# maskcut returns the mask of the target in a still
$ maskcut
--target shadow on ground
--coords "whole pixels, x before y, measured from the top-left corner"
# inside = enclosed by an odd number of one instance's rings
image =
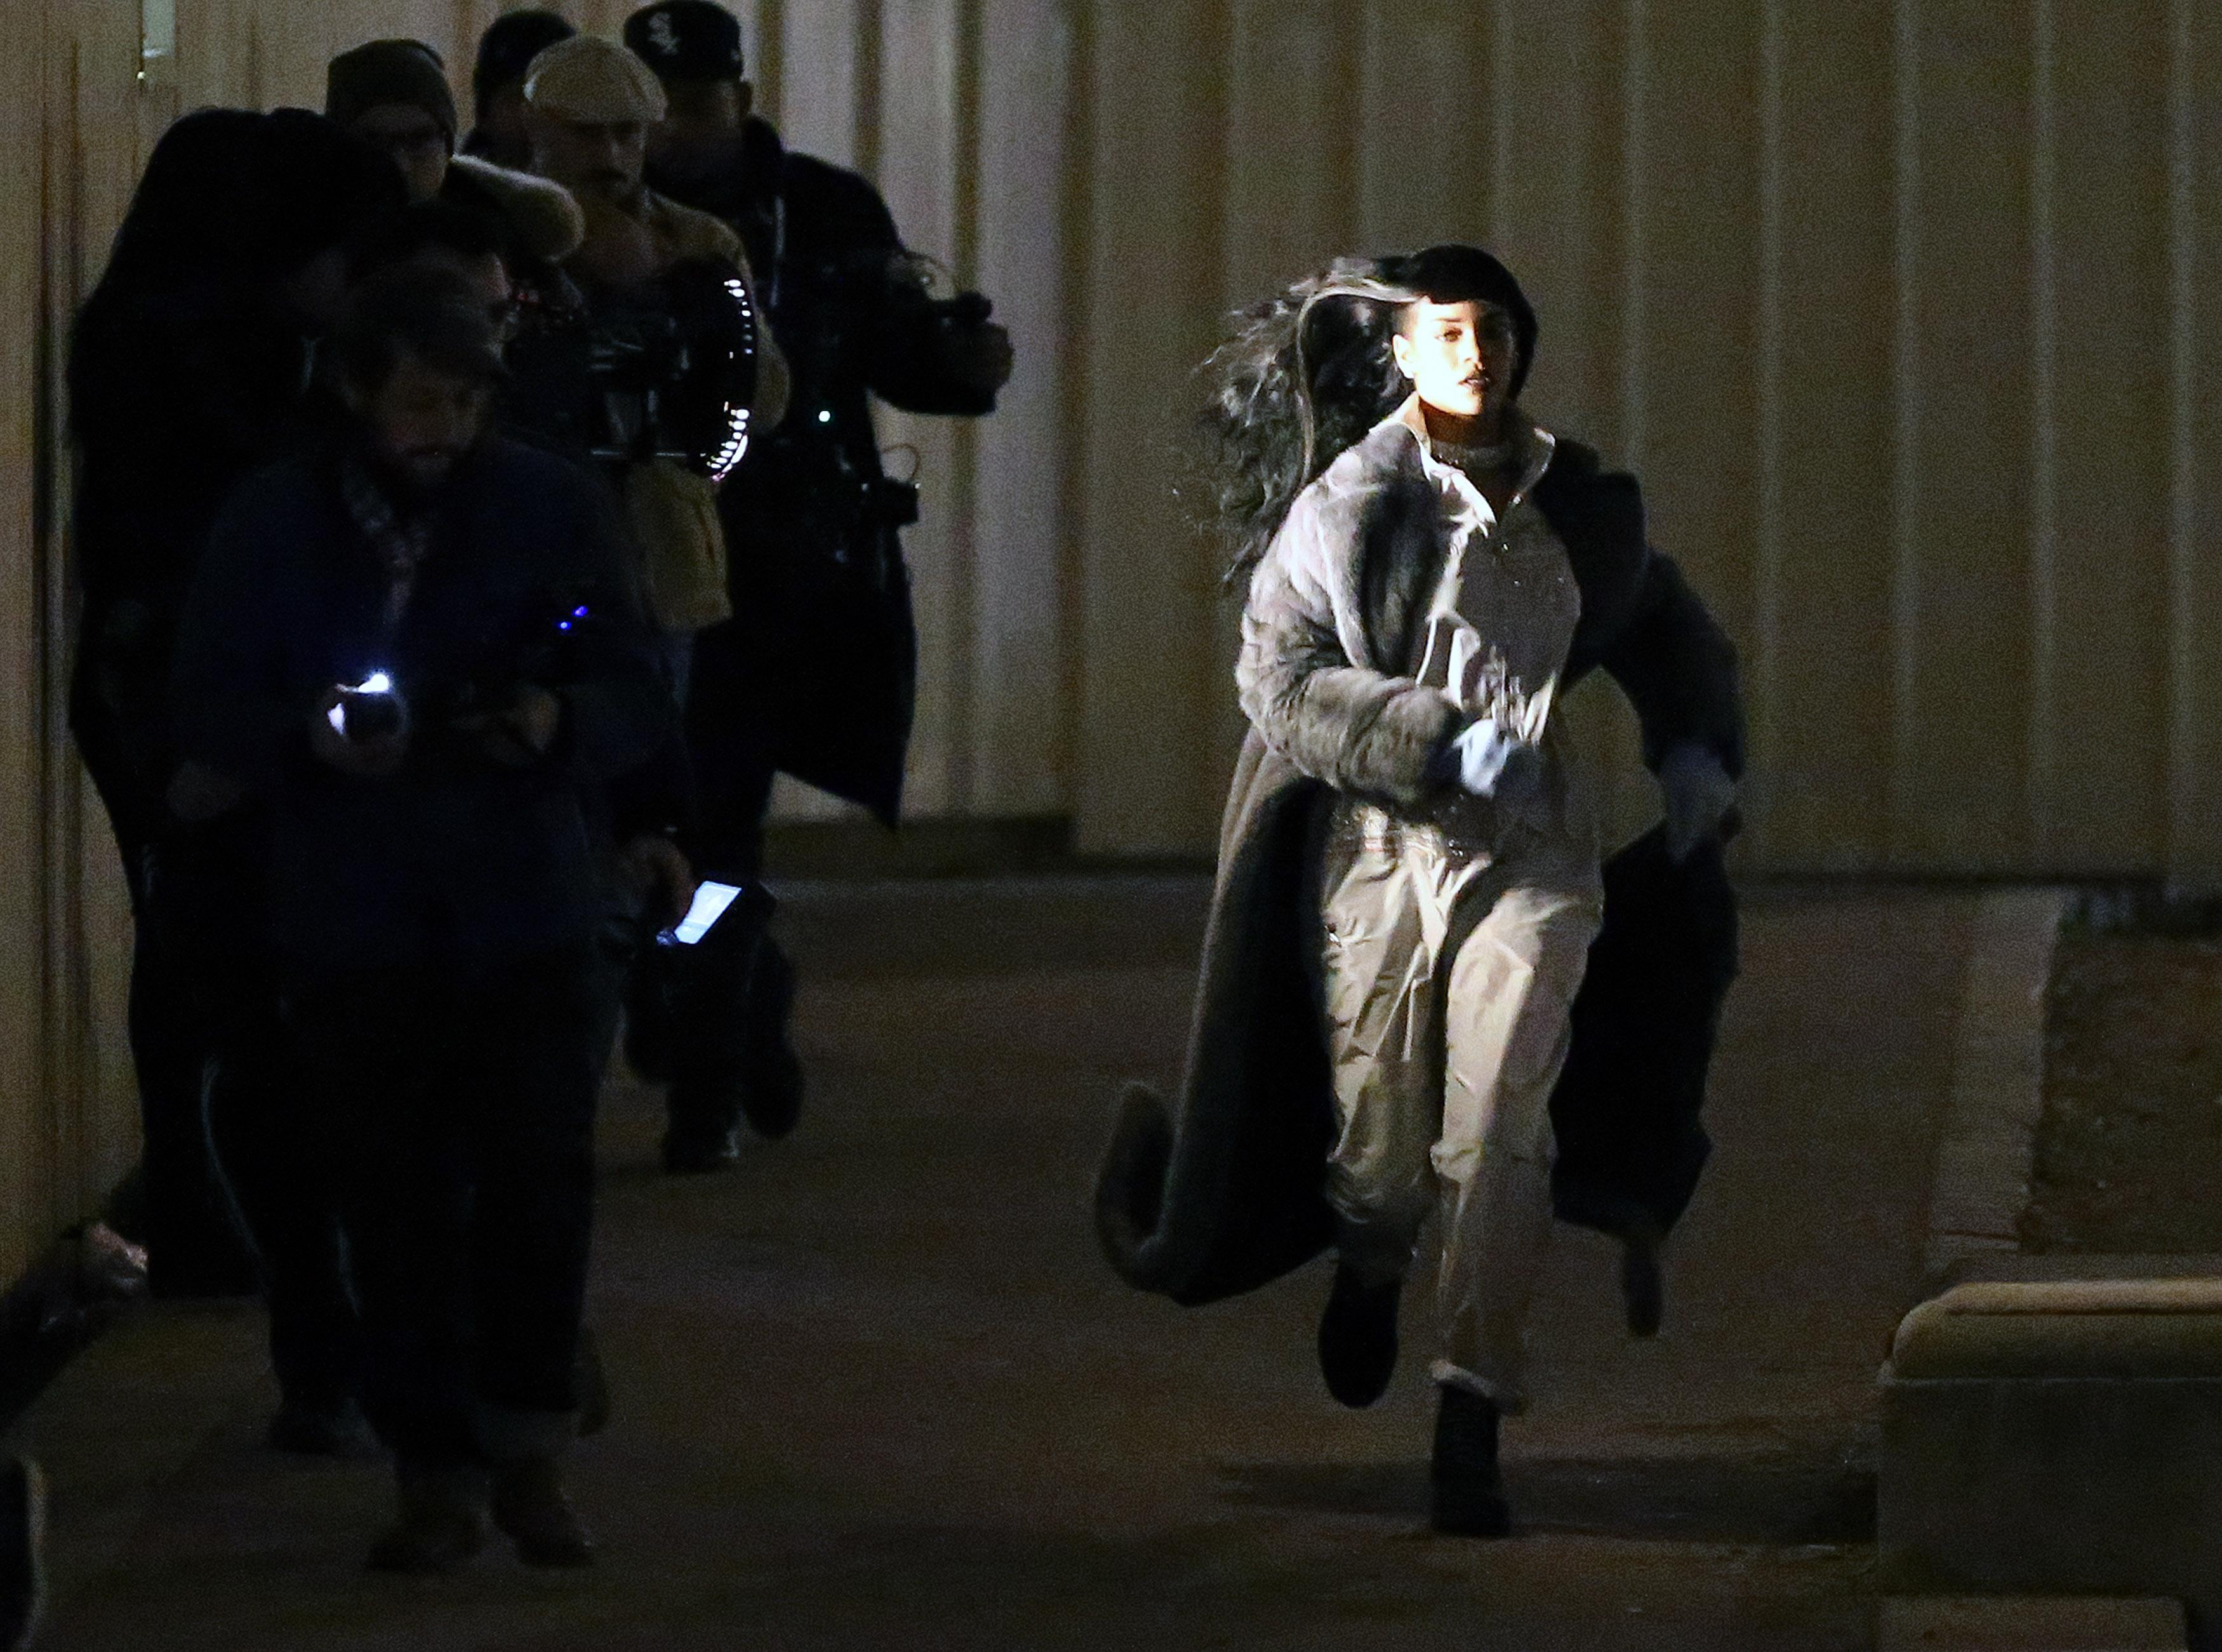
[[[1876,1520],[1873,1473],[1851,1467],[1819,1467],[1797,1460],[1658,1458],[1621,1460],[1529,1460],[1507,1465],[1507,1486],[1523,1530],[1670,1542],[1792,1546],[1860,1543],[1872,1541]],[[1283,1511],[1407,1518],[1427,1504],[1427,1467],[1424,1461],[1372,1464],[1264,1463],[1233,1465],[1225,1469],[1221,1496],[1232,1504]]]

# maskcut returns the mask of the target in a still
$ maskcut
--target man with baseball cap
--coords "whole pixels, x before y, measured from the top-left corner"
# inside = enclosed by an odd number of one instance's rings
[[[916,490],[884,475],[869,402],[875,395],[911,412],[974,416],[989,413],[1013,366],[1009,339],[976,293],[937,301],[879,192],[861,175],[786,149],[772,124],[753,114],[739,23],[710,0],[662,0],[632,15],[624,39],[662,83],[666,111],[649,135],[649,180],[674,198],[713,214],[739,234],[764,289],[774,330],[794,370],[796,418],[750,454],[720,500],[728,535],[750,550],[732,562],[734,620],[702,635],[687,711],[709,852],[720,876],[748,876],[761,864],[763,826],[775,770],[784,770],[896,823],[914,697],[916,641],[898,530],[916,517]],[[695,1016],[672,1033],[672,1139],[726,1146],[742,1118],[769,1136],[794,1128],[802,1078],[787,1033],[793,970],[775,950],[743,983],[748,1036],[738,1064],[692,1046],[716,1034],[721,1017]]]

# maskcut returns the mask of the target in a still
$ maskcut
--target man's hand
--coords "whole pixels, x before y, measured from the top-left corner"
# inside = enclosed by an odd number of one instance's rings
[[[618,855],[617,871],[621,890],[630,904],[662,920],[659,927],[675,926],[684,919],[693,902],[698,879],[689,859],[668,838],[658,833],[645,833],[629,840]]]
[[[1000,390],[1008,382],[1015,367],[1014,351],[1007,329],[989,321],[957,333],[952,336],[946,362],[951,373],[970,389],[985,397]]]
[[[1658,770],[1666,812],[1666,842],[1670,860],[1679,864],[1687,860],[1703,843],[1717,836],[1737,799],[1736,785],[1712,751],[1697,743],[1685,743],[1669,751]]]
[[[173,773],[166,797],[171,814],[189,826],[209,822],[231,811],[245,796],[245,788],[232,777],[198,762],[187,760]]]
[[[499,713],[478,714],[456,720],[455,728],[475,738],[482,751],[495,762],[509,767],[529,767],[545,759],[561,732],[564,705],[556,694],[543,688],[527,687],[507,709]]]
[[[311,751],[318,760],[342,773],[363,778],[381,778],[393,774],[402,766],[411,745],[406,724],[367,739],[352,739],[334,725],[332,714],[348,697],[348,690],[335,686],[320,699],[309,725]]]

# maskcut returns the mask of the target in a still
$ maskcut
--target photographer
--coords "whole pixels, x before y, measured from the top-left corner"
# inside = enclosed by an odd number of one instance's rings
[[[346,1222],[366,1341],[366,1408],[398,1460],[401,1519],[372,1548],[374,1567],[446,1571],[477,1552],[489,1513],[531,1564],[584,1565],[593,1548],[564,1495],[558,1462],[578,1408],[574,1369],[591,1226],[597,976],[593,948],[604,881],[587,821],[599,792],[654,748],[671,714],[623,565],[619,528],[595,479],[559,460],[487,433],[493,392],[503,373],[495,321],[468,280],[442,269],[396,268],[357,292],[336,353],[351,427],[328,450],[258,474],[227,505],[185,618],[175,681],[182,746],[190,757],[269,800],[274,823],[273,918],[312,1108],[340,1145]]]
[[[643,179],[647,130],[663,115],[663,96],[655,79],[631,53],[610,41],[580,35],[552,46],[535,60],[526,82],[527,122],[536,171],[569,189],[586,213],[587,238],[565,268],[585,294],[588,317],[600,338],[647,335],[702,282],[737,282],[748,313],[756,313],[755,286],[740,241],[718,220],[675,204],[646,187]],[[646,395],[630,437],[639,443],[630,462],[605,439],[596,455],[613,462],[643,560],[643,568],[650,615],[671,639],[672,672],[683,696],[693,634],[729,616],[726,543],[715,506],[717,478],[662,451]],[[788,401],[787,366],[768,333],[753,337],[751,390],[745,412],[751,439],[758,440],[782,418]]]
[[[869,405],[873,394],[911,412],[986,415],[1013,369],[1010,342],[977,293],[938,300],[876,189],[860,176],[786,149],[770,123],[754,116],[738,22],[709,0],[663,0],[630,18],[624,38],[662,81],[669,110],[651,136],[649,177],[658,189],[731,225],[748,248],[777,338],[793,368],[794,415],[771,440],[755,446],[720,499],[732,558],[732,621],[702,636],[687,709],[712,865],[743,876],[760,870],[763,826],[775,772],[782,769],[896,823],[914,697],[916,643],[898,531],[917,517],[916,489],[884,474]],[[670,1071],[673,1141],[704,1157],[727,1156],[739,1119],[775,1137],[794,1125],[802,1078],[788,1037],[792,969],[769,947],[751,983],[730,983],[729,1004],[746,988],[745,1017],[688,1017]]]
[[[327,67],[326,113],[330,118],[386,152],[406,182],[411,203],[418,206],[435,202],[489,219],[499,225],[504,254],[520,298],[537,306],[560,305],[564,297],[558,265],[577,250],[586,231],[581,210],[566,190],[548,179],[455,151],[456,110],[439,53],[421,41],[398,39],[369,42],[336,57]]]

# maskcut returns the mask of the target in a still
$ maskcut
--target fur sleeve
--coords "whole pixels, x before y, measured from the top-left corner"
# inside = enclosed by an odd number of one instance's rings
[[[559,263],[577,251],[586,235],[585,217],[578,204],[567,190],[550,180],[507,169],[480,158],[459,154],[451,160],[451,168],[503,215],[522,249],[530,256],[549,263]]]
[[[1361,550],[1354,512],[1324,499],[1316,483],[1298,501],[1253,575],[1243,619],[1243,644],[1236,676],[1244,712],[1263,738],[1300,771],[1342,790],[1374,795],[1398,804],[1415,804],[1434,788],[1429,771],[1438,753],[1465,720],[1451,700],[1437,690],[1353,661],[1342,639],[1365,636],[1359,595]]]

